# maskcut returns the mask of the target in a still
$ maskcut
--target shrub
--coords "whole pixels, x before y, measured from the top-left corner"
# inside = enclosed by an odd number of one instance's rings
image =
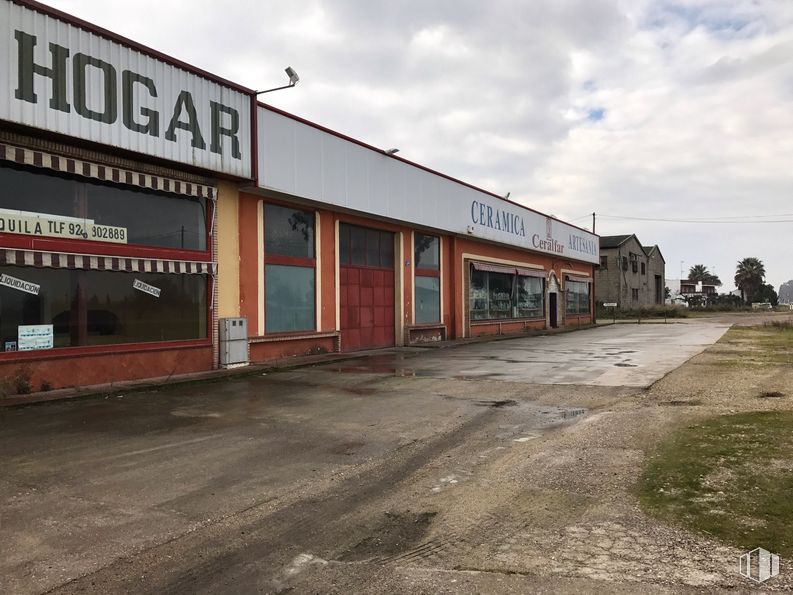
[[[613,309],[609,308],[598,307],[597,312],[598,319],[607,319],[616,317],[618,319],[660,318],[687,318],[689,315],[687,309],[679,306],[657,306],[649,308],[624,309],[620,308]]]

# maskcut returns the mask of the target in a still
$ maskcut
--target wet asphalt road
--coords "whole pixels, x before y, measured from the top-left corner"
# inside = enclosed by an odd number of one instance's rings
[[[681,323],[607,326],[570,333],[475,344],[453,349],[416,353],[390,352],[325,368],[343,372],[393,373],[397,375],[442,378],[494,380],[546,384],[570,384],[596,386],[648,386],[719,339],[730,326],[720,322]]]
[[[394,353],[334,365],[108,397],[0,410],[0,540],[0,593],[116,593],[276,592],[291,587],[303,567],[334,561],[394,556],[421,538],[427,516],[411,518],[411,498],[434,498],[465,478],[467,470],[585,416],[585,407],[570,405],[559,382],[591,384],[591,394],[618,397],[622,389],[602,388],[650,383],[721,336],[724,326],[706,324],[602,328],[550,337],[526,338],[438,350]],[[403,512],[392,528],[378,527],[378,521],[395,509]]]

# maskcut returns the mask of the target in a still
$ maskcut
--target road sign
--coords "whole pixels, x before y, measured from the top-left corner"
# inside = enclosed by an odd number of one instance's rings
[[[616,307],[619,305],[616,303],[605,303],[604,301],[603,306],[606,307]]]

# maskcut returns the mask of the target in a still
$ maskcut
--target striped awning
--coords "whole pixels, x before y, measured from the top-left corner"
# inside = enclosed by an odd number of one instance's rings
[[[30,266],[52,268],[58,268],[146,273],[205,274],[216,274],[216,264],[211,262],[205,262],[105,256],[85,255],[79,254],[11,249],[0,249],[0,265]]]
[[[543,270],[535,269],[530,269],[523,267],[519,267],[485,262],[473,261],[472,264],[474,270],[508,274],[512,275],[517,274],[523,276],[542,277],[546,276]]]
[[[540,269],[529,269],[521,267],[516,267],[516,271],[518,275],[523,276],[528,276],[532,277],[545,278],[545,271]]]
[[[61,156],[38,150],[24,148],[8,144],[0,143],[0,159],[20,164],[44,168],[59,172],[73,174],[104,181],[113,182],[193,197],[216,199],[217,192],[215,187],[182,181],[170,178],[142,173],[117,167],[101,165],[92,162]]]
[[[590,283],[594,280],[592,278],[584,275],[579,276],[571,274],[566,274],[565,278],[570,281],[574,281],[581,282]]]

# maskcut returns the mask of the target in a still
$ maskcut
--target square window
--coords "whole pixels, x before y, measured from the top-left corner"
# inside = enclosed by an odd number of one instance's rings
[[[264,208],[264,220],[265,254],[272,255],[309,258],[314,258],[314,213],[271,204],[266,204]]]

